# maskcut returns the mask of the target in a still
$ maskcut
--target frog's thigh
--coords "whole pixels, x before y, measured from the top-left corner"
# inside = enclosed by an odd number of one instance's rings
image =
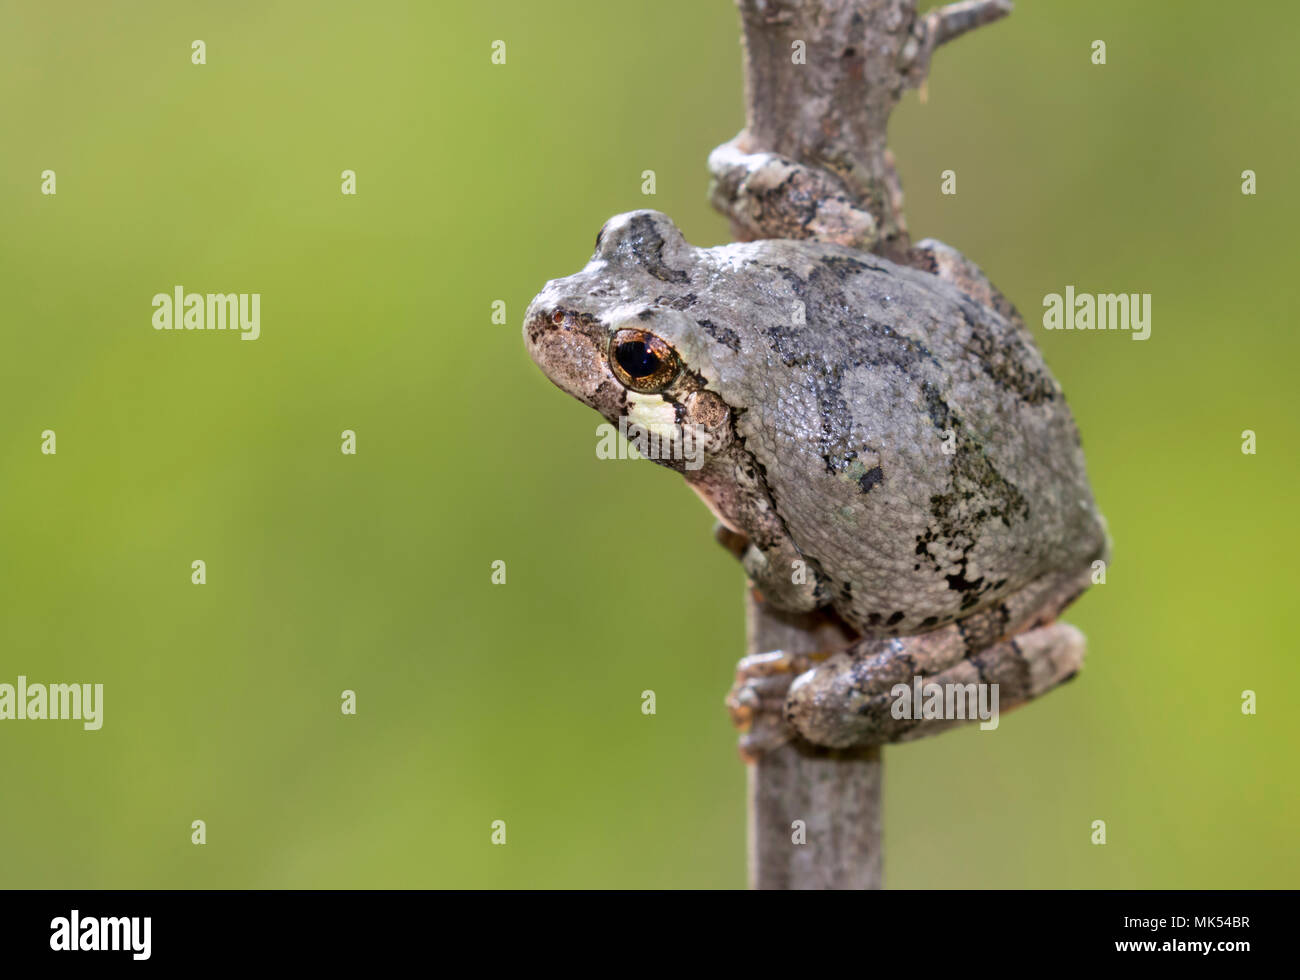
[[[1086,650],[1085,636],[1069,623],[1058,622],[1031,630],[996,645],[933,677],[929,681],[942,686],[950,684],[963,686],[973,684],[998,685],[998,713],[1004,712],[1028,701],[1073,678],[1082,667]],[[896,741],[908,741],[927,736],[965,722],[962,718],[922,722],[897,737]]]
[[[971,719],[917,717],[917,710],[905,712],[913,717],[894,717],[903,699],[892,691],[895,684],[907,685],[911,697],[917,676],[924,685],[998,685],[998,712],[1031,699],[1073,676],[1082,664],[1085,646],[1082,633],[1067,623],[1051,623],[1000,642],[968,658],[963,658],[964,644],[930,634],[890,641],[864,641],[798,677],[791,687],[786,704],[786,720],[809,741],[834,748],[911,740],[942,731]]]

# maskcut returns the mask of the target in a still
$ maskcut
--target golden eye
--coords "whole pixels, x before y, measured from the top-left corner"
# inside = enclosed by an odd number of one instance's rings
[[[611,340],[609,351],[609,362],[616,377],[624,386],[641,393],[651,393],[663,390],[675,380],[680,370],[680,362],[674,350],[665,342],[655,335],[638,329],[623,329],[616,332]]]

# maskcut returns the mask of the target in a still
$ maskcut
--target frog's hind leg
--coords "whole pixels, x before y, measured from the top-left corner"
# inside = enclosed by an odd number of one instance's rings
[[[958,694],[983,693],[985,706],[993,706],[993,685],[997,684],[998,712],[1032,699],[1074,676],[1083,663],[1084,639],[1077,629],[1055,620],[1089,585],[1090,571],[1063,579],[1037,581],[984,609],[929,632],[904,637],[859,639],[836,652],[792,655],[777,651],[743,658],[727,700],[734,725],[748,731],[741,739],[741,754],[749,759],[786,741],[794,731],[816,745],[841,748],[910,740],[944,730],[976,716],[975,710],[963,710],[963,717],[925,717],[926,684],[938,684],[944,691],[945,716],[950,698],[944,685],[954,685],[952,700],[955,709]],[[899,684],[915,698],[919,678],[923,703],[903,712]]]
[[[993,716],[986,727],[997,728],[999,712],[1010,710],[1073,678],[1082,667],[1086,648],[1085,636],[1071,624],[1058,622],[1028,631],[968,658],[929,680],[944,692],[945,711],[952,691],[952,704],[964,706],[965,718],[950,718],[922,722],[895,737],[894,741],[907,741],[928,735],[971,720],[973,707],[991,708]],[[982,703],[979,685],[985,685]],[[998,691],[995,701],[992,690]]]
[[[791,726],[815,743],[833,747],[892,740],[887,737],[865,741],[860,736],[859,705],[882,704],[887,718],[891,691],[898,682],[910,685],[915,675],[934,675],[961,662],[969,650],[963,628],[951,625],[932,632],[908,638],[860,640],[841,652],[791,655],[780,651],[747,656],[738,664],[736,682],[726,700],[734,725],[747,731],[740,741],[741,755],[749,759],[788,740]],[[874,732],[874,722],[869,720],[866,733]]]
[[[998,711],[1029,700],[1073,676],[1083,663],[1084,637],[1075,628],[1055,622],[1058,615],[1088,587],[1090,574],[1086,572],[1061,580],[1040,580],[961,620],[923,634],[887,639],[863,639],[801,674],[788,688],[785,722],[811,742],[832,747],[879,744],[918,738],[973,719],[969,710],[960,717],[926,717],[927,685],[936,684],[943,688],[945,714],[950,700],[945,685],[989,685],[972,691],[992,705],[992,685],[997,684]],[[919,682],[922,704],[915,705]]]
[[[1033,628],[969,655],[956,627],[914,637],[860,643],[799,676],[790,687],[786,703],[786,722],[811,742],[834,748],[906,741],[933,734],[992,713],[988,720],[995,725],[997,713],[1032,699],[1074,676],[1082,665],[1085,647],[1083,635],[1071,625],[1059,622]]]

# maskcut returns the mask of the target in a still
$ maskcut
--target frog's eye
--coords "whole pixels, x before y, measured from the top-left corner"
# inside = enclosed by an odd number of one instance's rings
[[[680,370],[680,363],[676,353],[668,344],[655,335],[638,329],[622,329],[615,333],[610,343],[609,359],[612,370],[620,382],[630,389],[642,393],[657,392],[667,387],[677,376]]]

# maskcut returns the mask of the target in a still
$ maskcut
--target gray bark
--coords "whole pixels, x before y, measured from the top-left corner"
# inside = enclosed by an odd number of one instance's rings
[[[880,804],[882,770],[879,748],[839,751],[819,748],[797,738],[764,754],[748,768],[749,886],[759,889],[877,889],[882,887],[881,809]],[[828,614],[785,616],[776,613],[750,594],[748,608],[748,651],[808,652],[843,646],[851,635],[837,618]],[[795,843],[796,821],[802,821],[804,842]]]

